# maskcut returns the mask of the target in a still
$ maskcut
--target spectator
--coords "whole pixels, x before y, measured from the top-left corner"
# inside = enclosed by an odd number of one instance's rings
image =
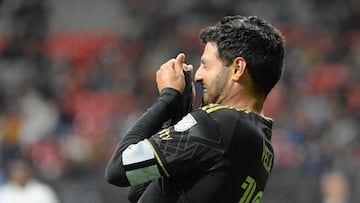
[[[348,197],[349,189],[348,181],[342,173],[338,172],[329,172],[324,174],[322,178],[320,188],[321,186],[322,198],[322,203],[349,203]]]
[[[32,175],[30,164],[23,160],[18,159],[10,162],[9,167],[9,179],[7,183],[0,189],[0,203],[46,203],[60,203],[56,195],[52,189],[47,185],[36,180]]]

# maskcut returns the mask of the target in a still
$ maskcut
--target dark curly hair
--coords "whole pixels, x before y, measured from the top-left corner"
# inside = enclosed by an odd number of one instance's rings
[[[255,16],[244,17],[244,16],[237,15],[235,16],[225,16],[220,22],[213,26],[206,27],[200,31],[200,38],[204,43],[213,42],[217,45],[219,57],[223,62],[225,66],[231,65],[236,57],[243,57],[245,60],[247,65],[247,69],[253,81],[256,91],[265,97],[275,85],[281,77],[283,71],[284,47],[284,40],[280,32],[264,20]]]

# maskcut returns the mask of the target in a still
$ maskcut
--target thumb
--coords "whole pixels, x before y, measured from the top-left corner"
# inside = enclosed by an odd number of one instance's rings
[[[175,61],[175,71],[182,71],[183,69],[183,65],[185,61],[185,54],[183,53],[179,53],[176,58]]]

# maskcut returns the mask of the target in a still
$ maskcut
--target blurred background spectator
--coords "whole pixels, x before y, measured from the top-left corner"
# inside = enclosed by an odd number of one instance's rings
[[[348,180],[344,176],[342,173],[334,171],[330,172],[328,172],[323,175],[320,186],[321,186],[322,202],[323,203],[349,203],[348,196],[349,191]]]
[[[32,172],[31,164],[25,161],[26,160],[16,159],[9,163],[8,171],[8,176],[9,180],[4,186],[0,188],[0,203],[36,203],[57,203],[59,202],[52,188],[36,179]]]
[[[181,1],[171,0],[85,0],[0,0],[0,189],[5,187],[7,179],[5,171],[11,161],[19,157],[26,157],[34,163],[36,174],[53,188],[62,203],[105,203],[126,202],[126,190],[110,186],[103,179],[104,167],[115,146],[127,129],[158,96],[154,79],[155,71],[162,62],[182,51],[187,54],[187,62],[197,67],[202,49],[198,36],[199,30],[229,14],[257,15],[266,19],[281,30],[286,39],[285,76],[271,93],[265,107],[266,115],[274,118],[275,122],[272,140],[274,145],[276,161],[262,203],[293,202],[326,202],[323,195],[328,191],[323,186],[336,179],[326,175],[333,171],[338,171],[345,182],[347,203],[360,202],[360,133],[360,0],[307,0],[303,1],[293,0],[253,1],[241,0],[185,0]]]

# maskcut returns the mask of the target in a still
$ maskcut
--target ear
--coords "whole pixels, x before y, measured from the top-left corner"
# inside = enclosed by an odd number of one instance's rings
[[[242,76],[244,75],[246,68],[246,62],[244,58],[242,57],[236,57],[233,62],[232,67],[232,79],[236,81],[239,81]]]

